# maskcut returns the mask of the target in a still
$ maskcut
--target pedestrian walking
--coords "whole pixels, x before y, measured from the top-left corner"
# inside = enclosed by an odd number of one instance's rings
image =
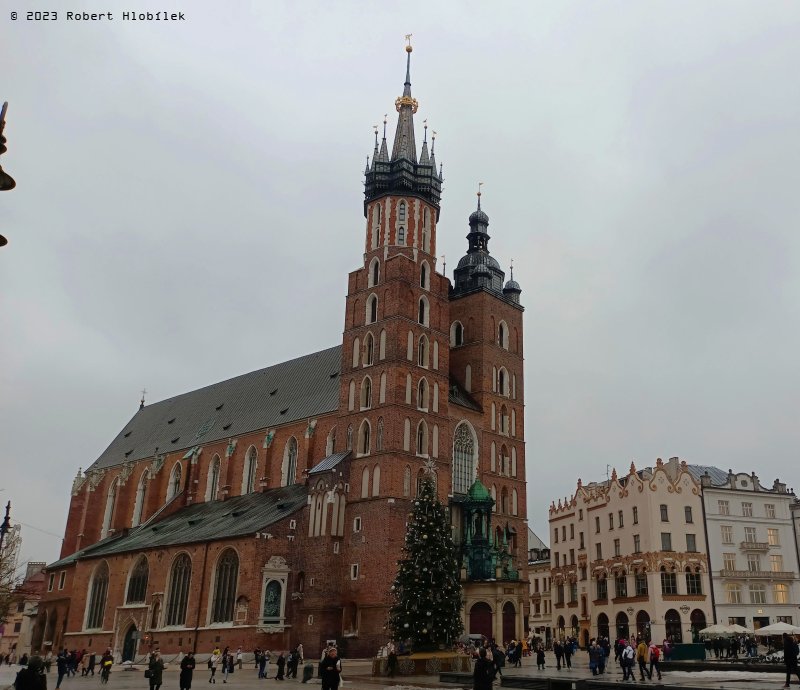
[[[790,685],[791,675],[797,675],[800,681],[800,671],[798,671],[798,654],[800,650],[794,637],[786,633],[783,634],[784,652],[784,661],[786,669],[786,680],[783,687],[787,689]]]
[[[209,683],[216,683],[216,672],[222,656],[221,652],[218,647],[215,647],[208,661],[208,667],[210,671]]]
[[[337,690],[340,683],[342,667],[336,647],[331,647],[326,658],[321,662],[322,690]]]
[[[635,680],[633,670],[634,663],[636,652],[631,644],[623,640],[624,647],[621,654],[620,660],[623,671],[623,681],[628,680]]]
[[[278,658],[276,663],[277,669],[275,680],[284,680],[284,673],[286,661],[283,651],[281,651]]]
[[[159,651],[155,650],[151,655],[148,667],[148,674],[150,690],[159,690],[163,682],[163,676],[164,664]]]
[[[644,681],[646,675],[649,680],[651,678],[647,668],[648,652],[648,648],[644,639],[640,639],[636,651],[636,657],[638,664],[640,675],[640,681]]]
[[[196,666],[196,661],[193,652],[189,651],[180,662],[180,671],[179,682],[180,690],[190,690],[191,688],[193,676],[193,672]]]
[[[545,651],[543,645],[539,644],[536,649],[537,669],[541,670],[545,670]]]
[[[242,648],[238,647],[236,654],[236,662],[239,670],[242,670],[243,658]]]
[[[68,674],[68,659],[66,655],[66,649],[65,651],[60,652],[56,660],[57,668],[57,681],[56,690],[60,688],[64,677]]]
[[[661,650],[652,640],[648,649],[650,662],[649,671],[649,677],[652,679],[654,669],[656,671],[658,680],[662,679],[660,668],[660,658]]]
[[[493,669],[493,665],[487,658],[487,652],[485,648],[481,648],[473,670],[473,690],[492,690]]]

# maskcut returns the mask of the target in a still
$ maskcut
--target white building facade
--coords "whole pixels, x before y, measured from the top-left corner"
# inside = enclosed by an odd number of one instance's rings
[[[555,638],[576,637],[582,647],[593,637],[617,638],[635,636],[659,641],[669,637],[675,642],[690,642],[699,630],[712,622],[713,616],[700,484],[684,461],[673,458],[666,463],[659,459],[654,467],[638,471],[632,464],[627,474],[619,476],[615,470],[607,482],[583,485],[580,479],[574,496],[553,504],[550,509],[550,533],[553,625]]]
[[[723,472],[715,468],[706,468],[700,479],[708,540],[716,618],[718,623],[727,624],[737,623],[753,630],[777,622],[800,623],[800,572],[795,526],[793,522],[793,507],[797,499],[784,483],[775,480],[771,487],[762,486],[756,474]]]

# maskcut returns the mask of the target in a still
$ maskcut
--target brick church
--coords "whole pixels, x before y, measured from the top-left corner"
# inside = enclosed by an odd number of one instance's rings
[[[467,249],[450,279],[435,269],[442,176],[426,134],[418,150],[413,118],[419,104],[411,95],[409,44],[404,89],[395,102],[398,119],[391,151],[384,132],[365,171],[364,247],[352,247],[360,266],[349,274],[342,344],[140,408],[94,463],[74,480],[61,558],[46,568],[46,584],[33,634],[33,649],[112,648],[121,659],[138,658],[155,645],[167,654],[192,649],[203,654],[220,645],[285,649],[302,642],[308,655],[316,654],[327,640],[336,640],[347,656],[371,656],[386,642],[390,591],[404,539],[406,521],[421,475],[433,469],[440,499],[449,506],[454,537],[461,554],[465,629],[504,641],[523,635],[527,610],[527,540],[524,430],[523,323],[519,284],[509,280],[489,251],[488,217],[479,204],[468,220]]]

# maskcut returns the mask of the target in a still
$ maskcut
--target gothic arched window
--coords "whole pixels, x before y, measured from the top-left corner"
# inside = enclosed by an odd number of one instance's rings
[[[369,280],[369,287],[372,287],[378,284],[380,275],[380,263],[377,257],[372,260],[370,269]]]
[[[352,443],[353,429],[352,425],[349,425],[347,431],[347,441],[346,450],[352,450]]]
[[[284,479],[283,486],[291,485],[296,483],[297,461],[298,447],[297,440],[292,435],[286,444],[284,454]]]
[[[365,338],[364,345],[364,356],[363,365],[368,366],[373,364],[374,356],[374,338],[372,333],[368,333]]]
[[[370,451],[371,431],[370,425],[367,420],[363,420],[359,430],[359,438],[358,453],[361,455],[368,455]]]
[[[410,467],[406,466],[403,477],[403,493],[404,497],[410,497],[411,481],[411,471]]]
[[[141,476],[137,488],[132,522],[132,526],[135,527],[141,523],[144,509],[144,505],[149,479],[149,471],[145,470]]]
[[[474,436],[467,422],[462,422],[457,428],[454,436],[453,449],[453,493],[466,494],[474,481],[476,464],[475,443]]]
[[[429,326],[429,307],[427,298],[423,295],[419,301],[418,317],[418,321],[421,325],[425,326]]]
[[[429,406],[429,387],[426,378],[421,378],[418,384],[417,399],[417,408],[423,410],[427,410]]]
[[[108,490],[103,522],[101,533],[101,538],[108,536],[112,523],[116,502],[119,481],[115,478]]]
[[[501,321],[498,327],[498,344],[504,349],[508,350],[509,346],[508,328],[505,322]]]
[[[171,500],[180,493],[181,489],[182,466],[179,461],[174,466],[170,476],[170,480],[168,488],[167,501]]]
[[[109,569],[106,561],[102,561],[95,569],[90,586],[86,624],[86,629],[102,629],[103,625],[106,603],[109,580]]]
[[[233,621],[239,570],[239,557],[233,549],[226,549],[218,561],[216,569],[211,621],[212,623],[227,622]]]
[[[331,429],[328,435],[326,445],[326,455],[331,455],[335,453],[336,435],[336,428],[334,425]]]
[[[377,295],[373,294],[367,299],[366,306],[366,323],[368,324],[375,323],[377,320],[378,300]]]
[[[406,204],[404,201],[400,201],[398,208],[398,222],[406,222]]]
[[[182,553],[174,561],[170,572],[169,589],[165,620],[165,626],[184,626],[186,621],[186,613],[192,570],[191,558],[186,553]]]
[[[242,490],[242,495],[254,492],[256,487],[257,463],[257,449],[252,445],[247,452],[244,467]]]
[[[368,376],[363,379],[361,386],[360,406],[362,410],[369,409],[372,405],[372,385],[371,378]]]
[[[383,450],[383,436],[384,426],[383,417],[379,417],[377,425],[376,438],[376,451],[380,451]]]
[[[420,273],[420,287],[427,290],[429,287],[428,264],[424,260],[421,264]]]
[[[428,456],[428,430],[427,425],[423,419],[418,424],[416,440],[416,451],[417,455],[421,455]]]
[[[405,228],[401,226],[398,230],[398,245],[405,245]]]
[[[146,593],[149,575],[149,566],[146,558],[143,554],[139,559],[131,572],[128,585],[125,602],[127,604],[134,604],[146,602]]]
[[[427,369],[429,365],[429,342],[427,336],[422,335],[418,342],[418,365]]]
[[[457,347],[463,345],[464,339],[464,332],[463,325],[459,321],[455,321],[451,327],[451,346]]]
[[[209,469],[207,482],[206,501],[212,501],[216,500],[219,486],[219,479],[221,462],[218,455],[214,455],[210,464]]]

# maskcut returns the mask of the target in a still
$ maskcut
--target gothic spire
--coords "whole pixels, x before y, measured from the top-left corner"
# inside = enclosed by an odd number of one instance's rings
[[[428,153],[427,134],[427,119],[424,122],[424,138],[419,161],[421,165],[430,165],[430,158]]]
[[[405,49],[407,53],[407,67],[403,95],[395,100],[395,106],[398,113],[398,121],[392,153],[391,160],[407,159],[413,163],[417,162],[413,120],[413,114],[418,110],[418,103],[411,95],[410,66],[410,57],[413,50],[410,42],[411,34],[406,35],[408,43]]]

